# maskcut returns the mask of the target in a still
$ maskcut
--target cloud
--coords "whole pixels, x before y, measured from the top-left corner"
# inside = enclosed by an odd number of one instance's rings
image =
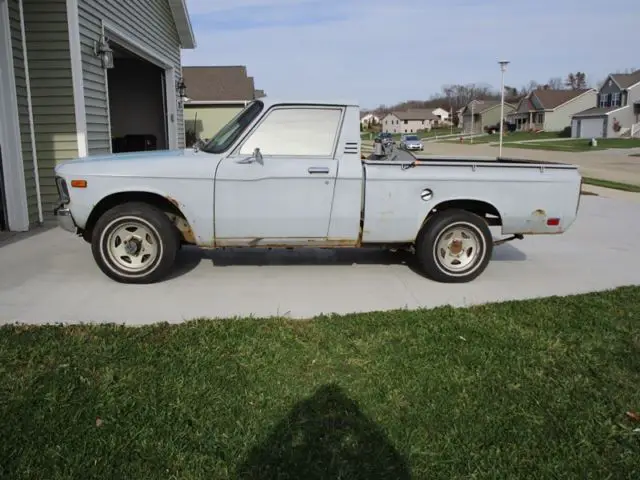
[[[607,22],[603,22],[601,2],[594,0],[541,0],[533,3],[515,2],[510,0],[430,2],[426,0],[324,0],[236,0],[232,3],[218,0],[188,0],[199,49],[184,52],[184,65],[246,65],[257,86],[273,96],[354,98],[365,106],[429,97],[447,83],[487,83],[498,85],[501,77],[497,61],[503,58],[511,60],[506,79],[507,84],[520,87],[532,80],[543,82],[554,76],[565,76],[569,71],[585,70],[594,81],[602,79],[609,71],[632,67],[633,58],[628,53],[637,42],[635,38],[637,20],[640,16],[640,3],[635,0],[618,0],[616,12],[625,11],[625,15],[615,15],[615,32],[611,33]]]

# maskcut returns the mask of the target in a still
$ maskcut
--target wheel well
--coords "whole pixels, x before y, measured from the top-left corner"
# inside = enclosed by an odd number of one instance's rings
[[[118,205],[133,202],[145,203],[157,207],[166,214],[174,224],[184,243],[195,243],[195,237],[184,215],[179,208],[176,201],[169,197],[165,197],[158,194],[147,192],[120,192],[108,196],[104,198],[94,207],[89,216],[82,234],[85,241],[91,242],[92,233],[95,225],[98,220],[105,212]]]
[[[498,210],[492,205],[484,201],[467,199],[461,199],[459,200],[452,200],[443,202],[439,204],[431,210],[425,221],[434,214],[445,210],[454,209],[464,210],[477,215],[485,219],[490,226],[502,226],[502,219]]]

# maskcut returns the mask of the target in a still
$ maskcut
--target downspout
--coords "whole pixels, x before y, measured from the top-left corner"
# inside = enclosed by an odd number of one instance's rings
[[[25,72],[28,109],[28,115],[31,141],[31,145],[33,169],[36,191],[38,214],[38,220],[40,224],[44,223],[42,202],[36,144],[31,91],[26,38],[26,31],[24,19],[23,0],[18,0],[22,41],[23,59]]]

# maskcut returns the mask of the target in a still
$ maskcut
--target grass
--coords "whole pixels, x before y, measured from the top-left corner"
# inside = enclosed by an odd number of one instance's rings
[[[541,132],[537,133],[529,132],[517,132],[509,133],[505,132],[503,135],[503,143],[509,142],[524,141],[540,139],[548,139],[561,138],[561,132]],[[473,144],[485,144],[499,142],[499,134],[484,135],[479,137],[474,137]],[[449,140],[449,142],[457,143],[457,140]],[[464,142],[469,143],[469,139]]]
[[[506,148],[518,148],[555,151],[578,152],[592,151],[612,149],[640,148],[640,139],[618,139],[598,139],[598,145],[594,147],[590,146],[589,140],[585,139],[571,139],[554,142],[527,143],[521,144],[506,142],[502,145]]]
[[[352,479],[637,478],[640,438],[626,412],[640,409],[640,287],[629,287],[595,294],[488,305],[465,309],[442,308],[425,311],[401,311],[318,318],[314,321],[260,320],[196,321],[185,324],[129,328],[114,326],[12,326],[0,328],[0,478],[271,479],[347,478]]]
[[[582,177],[585,184],[624,191],[636,193],[640,193],[640,186],[631,184],[600,179],[587,177]]]

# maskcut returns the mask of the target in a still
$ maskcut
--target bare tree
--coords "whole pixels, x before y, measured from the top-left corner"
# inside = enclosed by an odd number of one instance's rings
[[[569,73],[565,81],[565,85],[570,89],[574,90],[586,88],[587,84],[586,74],[579,71],[575,73]]]
[[[549,86],[549,88],[555,90],[559,90],[564,89],[565,85],[561,77],[551,77],[547,83]]]
[[[539,83],[533,80],[531,80],[527,85],[521,88],[521,94],[524,95],[530,93],[538,88],[539,88]]]

